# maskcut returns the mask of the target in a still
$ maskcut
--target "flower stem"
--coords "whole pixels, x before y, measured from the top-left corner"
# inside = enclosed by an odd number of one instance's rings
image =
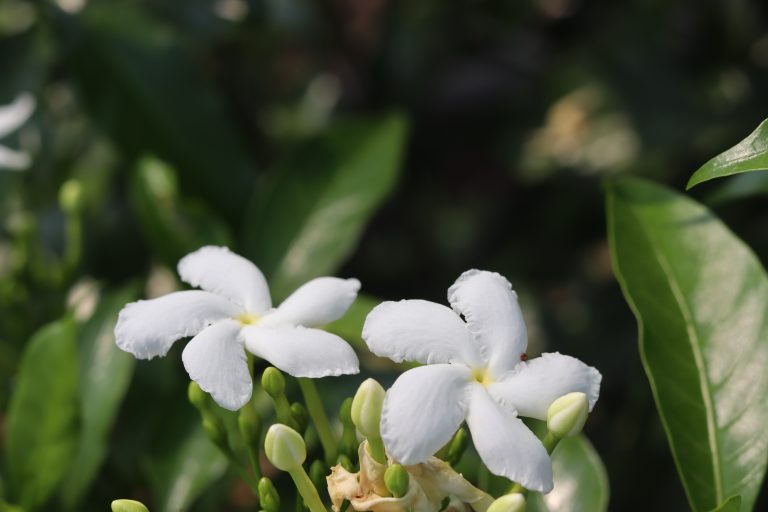
[[[326,462],[331,466],[336,462],[337,446],[337,442],[333,433],[319,394],[313,380],[308,378],[298,378],[298,380],[309,414],[317,430],[324,453]]]
[[[368,443],[369,452],[372,457],[378,462],[385,465],[387,464],[386,454],[382,439],[379,437],[371,437],[367,439]]]
[[[294,482],[299,493],[303,499],[306,506],[309,508],[310,512],[327,512],[317,491],[308,475],[302,465],[298,465],[288,471]]]

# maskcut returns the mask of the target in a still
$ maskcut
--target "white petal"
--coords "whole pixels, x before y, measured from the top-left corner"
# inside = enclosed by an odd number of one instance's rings
[[[191,340],[186,346],[182,354],[183,363],[191,379],[197,382],[203,390],[210,393],[213,398],[221,407],[231,410],[238,410],[247,403],[251,396],[253,386],[242,341],[239,338],[242,325],[235,320],[224,320],[206,328]]]
[[[266,315],[262,321],[262,325],[277,325],[281,324],[300,325],[308,327],[316,327],[328,324],[342,317],[354,301],[360,288],[360,282],[356,279],[343,279],[332,277],[320,277],[305,283],[292,294],[275,310]]]
[[[489,386],[491,394],[516,409],[520,415],[546,420],[548,407],[559,397],[572,392],[582,392],[587,395],[589,402],[589,411],[593,408],[598,398],[602,376],[599,371],[575,358],[557,353],[545,353],[539,357],[520,364],[500,381]]]
[[[528,489],[546,493],[553,488],[552,464],[544,446],[528,427],[510,411],[504,409],[494,401],[485,389],[477,383],[471,386],[467,423],[476,449],[487,468],[493,473],[507,478],[521,484]]]
[[[35,97],[28,93],[22,93],[11,103],[4,106],[0,106],[0,139],[11,133],[23,125],[31,116],[35,107]]]
[[[415,368],[404,372],[387,392],[382,411],[381,432],[386,450],[397,460],[406,465],[424,462],[440,448],[449,441],[466,416],[471,371],[463,365],[436,364]]]
[[[384,302],[373,309],[367,316],[363,329],[362,336],[371,351],[377,355],[389,358],[396,362],[415,361],[427,364],[440,363],[463,363],[470,366],[479,365],[481,359],[467,326],[456,313],[445,306],[424,300],[403,300],[398,302]]]
[[[250,313],[261,314],[271,308],[271,300],[267,283],[261,271],[249,260],[232,252],[225,247],[205,246],[187,255],[179,261],[178,270],[181,279],[193,286],[221,295],[242,306]]]
[[[241,312],[236,305],[219,296],[205,291],[193,290],[172,293],[152,300],[144,300],[127,304],[120,312],[115,329],[115,336],[118,347],[140,359],[148,359],[165,355],[175,341],[181,338],[195,335],[211,324],[237,315]]]
[[[4,146],[0,146],[0,169],[5,169],[19,171],[27,169],[31,163],[31,159],[27,153],[13,150]]]
[[[463,315],[486,361],[492,375],[499,377],[520,362],[520,355],[525,351],[527,344],[527,332],[516,294],[507,280],[499,274],[485,271],[469,270],[461,275],[448,291],[448,299],[455,311]]]
[[[316,378],[346,374],[355,374],[359,372],[359,362],[353,349],[340,337],[322,330],[297,326],[277,326],[271,327],[256,325],[246,327],[242,330],[246,348],[252,353],[266,360],[276,367],[295,377],[303,377]]]

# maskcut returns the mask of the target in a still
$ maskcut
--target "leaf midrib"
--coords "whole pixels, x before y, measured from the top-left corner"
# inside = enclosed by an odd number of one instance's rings
[[[712,456],[713,474],[716,503],[721,503],[724,499],[719,447],[717,439],[712,393],[706,378],[708,373],[700,346],[700,338],[694,322],[692,312],[665,256],[658,248],[651,232],[645,228],[631,206],[628,210],[635,218],[637,224],[646,236],[653,254],[657,261],[662,272],[669,282],[670,290],[684,320],[689,342],[698,372],[699,385],[702,395],[707,423],[707,431],[708,443]]]

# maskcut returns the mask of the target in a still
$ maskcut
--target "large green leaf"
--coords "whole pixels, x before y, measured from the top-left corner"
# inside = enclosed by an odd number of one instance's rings
[[[707,209],[690,199],[658,185],[634,179],[624,179],[607,185],[608,230],[615,272],[628,302],[638,321],[640,353],[669,443],[692,508],[696,511],[712,510],[734,495],[741,494],[742,510],[751,510],[764,476],[768,454],[768,371],[768,280],[764,269],[750,249]]]
[[[139,5],[132,2],[107,1],[89,3],[80,17],[61,17],[61,33],[78,33],[72,53],[73,64],[72,69],[82,92],[82,98],[93,116],[127,155],[138,157],[147,153],[155,154],[172,164],[179,172],[182,190],[191,196],[203,199],[233,222],[238,222],[253,184],[253,163],[236,127],[224,108],[221,99],[204,77],[201,66],[196,66],[172,29],[145,14]]]
[[[9,499],[29,510],[35,510],[46,503],[69,469],[76,447],[78,434],[77,423],[78,398],[77,389],[78,368],[76,338],[77,326],[70,317],[44,327],[32,337],[22,356],[16,380],[15,390],[11,399],[8,412],[6,445]]]
[[[721,505],[711,512],[739,512],[741,509],[741,498],[738,494],[728,499]]]
[[[751,171],[768,170],[768,119],[763,122],[746,138],[733,147],[710,160],[695,172],[691,177],[687,185],[688,190],[698,184],[712,179]]]
[[[157,453],[146,463],[146,468],[159,510],[165,512],[174,512],[187,509],[213,481],[223,476],[227,467],[227,460],[206,434],[201,425],[198,423],[182,435],[177,437],[177,441],[163,453]]]
[[[115,343],[113,331],[120,309],[139,295],[138,286],[130,286],[107,293],[100,298],[99,304],[91,317],[82,328],[79,338],[79,359],[80,363],[79,384],[81,427],[78,450],[62,490],[62,500],[68,509],[75,509],[96,476],[108,450],[108,436],[131,379],[135,361],[132,356],[120,350]]]
[[[383,117],[340,121],[320,138],[305,142],[289,150],[268,183],[263,184],[257,193],[254,209],[249,216],[244,243],[245,253],[259,265],[270,278],[270,286],[275,297],[283,297],[308,279],[321,275],[334,273],[354,248],[367,221],[395,186],[405,141],[406,121],[400,114]]]

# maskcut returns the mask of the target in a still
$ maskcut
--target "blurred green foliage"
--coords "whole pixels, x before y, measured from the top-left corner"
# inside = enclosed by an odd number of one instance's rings
[[[637,352],[635,324],[611,272],[600,183],[605,176],[637,174],[681,189],[695,168],[744,138],[768,112],[768,10],[758,1],[623,2],[563,0],[501,1],[189,0],[0,0],[0,105],[29,90],[39,99],[35,117],[8,140],[32,153],[34,165],[25,172],[0,171],[0,399],[4,497],[49,509],[104,510],[114,497],[138,498],[155,510],[248,510],[255,501],[203,434],[196,411],[186,401],[187,381],[176,346],[166,358],[136,364],[112,344],[110,326],[123,302],[179,288],[173,268],[180,255],[205,243],[227,244],[265,269],[278,299],[307,278],[326,273],[360,278],[366,296],[333,329],[357,343],[363,315],[379,300],[417,297],[443,302],[446,287],[467,267],[487,268],[508,275],[522,297],[533,353],[558,349],[597,366],[604,374],[602,396],[586,432],[605,462],[611,481],[611,510],[682,510],[686,502]],[[768,211],[760,172],[702,184],[693,191],[765,260],[768,250]],[[362,377],[320,381],[329,412],[354,392]],[[391,363],[363,355],[363,366],[386,386],[394,380]],[[59,205],[59,188],[73,179],[83,188],[76,209]],[[48,436],[55,437],[59,451],[34,450]],[[768,506],[763,495],[755,509]]]

